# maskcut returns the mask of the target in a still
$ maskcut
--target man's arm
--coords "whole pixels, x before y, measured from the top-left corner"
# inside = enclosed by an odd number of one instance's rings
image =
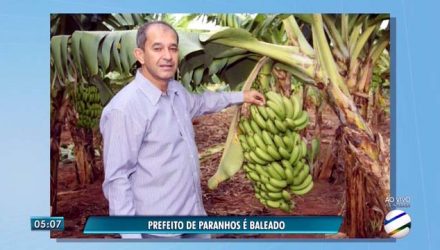
[[[104,152],[103,156],[105,173],[105,177],[103,185],[103,191],[105,196],[109,202],[109,215],[136,215],[133,198],[133,194],[129,180],[129,176],[135,172],[136,163],[143,136],[141,126],[128,116],[119,110],[113,109],[106,113],[102,118],[100,126],[104,144]],[[130,235],[122,235],[122,238],[142,238],[140,234],[136,234]]]
[[[189,105],[190,113],[193,118],[201,115],[210,113],[217,112],[231,105],[240,104],[244,102],[260,105],[264,104],[265,102],[264,96],[255,90],[239,92],[215,92],[207,91],[200,95],[187,92],[187,98]]]

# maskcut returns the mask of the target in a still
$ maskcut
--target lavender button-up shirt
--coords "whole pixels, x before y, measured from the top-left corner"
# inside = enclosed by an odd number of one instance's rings
[[[200,95],[191,94],[177,81],[171,80],[168,85],[168,89],[165,94],[152,84],[138,71],[134,80],[120,91],[109,103],[103,111],[100,123],[100,129],[103,136],[105,179],[103,185],[104,194],[109,202],[110,215],[206,215],[202,200],[198,154],[192,122],[193,118],[205,114],[219,111],[225,107],[243,102],[243,92],[219,93],[206,92]]]

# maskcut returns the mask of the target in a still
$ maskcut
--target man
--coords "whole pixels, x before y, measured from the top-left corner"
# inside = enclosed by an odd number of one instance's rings
[[[178,34],[169,24],[162,22],[150,22],[139,28],[137,36],[137,47],[133,53],[141,66],[138,70],[134,80],[120,91],[103,110],[99,128],[103,136],[105,177],[103,188],[104,194],[109,202],[109,215],[206,215],[202,202],[202,196],[198,155],[192,123],[192,118],[208,113],[217,112],[228,106],[245,102],[261,105],[265,103],[264,96],[256,91],[221,93],[208,92],[201,95],[190,94],[179,82],[173,80],[178,64]],[[141,238],[141,234],[127,235],[122,238]]]

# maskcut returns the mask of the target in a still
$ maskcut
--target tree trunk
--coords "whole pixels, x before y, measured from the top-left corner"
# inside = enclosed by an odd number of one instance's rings
[[[83,129],[86,143],[85,145],[86,157],[88,163],[88,167],[87,171],[89,172],[88,177],[90,179],[90,183],[92,183],[97,179],[99,170],[98,172],[97,170],[95,158],[94,141],[93,130],[90,128],[86,128],[88,129]]]
[[[346,214],[344,219],[343,228],[349,237],[375,237],[383,235],[382,227],[384,216],[387,214],[388,208],[385,203],[385,199],[389,194],[389,175],[387,166],[381,166],[382,154],[380,144],[375,139],[373,133],[360,114],[351,98],[347,97],[334,84],[330,83],[328,87],[331,105],[337,114],[342,124],[337,134],[338,150],[338,161],[343,164],[346,180]]]
[[[60,88],[57,92],[52,100],[53,111],[51,119],[50,136],[51,136],[50,141],[50,197],[51,215],[57,215],[57,195],[58,173],[58,168],[60,157],[60,142],[62,129],[66,113],[67,100],[65,97],[65,88]]]
[[[77,115],[73,108],[70,108],[68,114],[68,120],[70,132],[74,143],[75,159],[75,170],[76,168],[79,184],[81,186],[88,184],[93,183],[97,177],[98,171],[94,171],[95,165],[93,138],[93,133],[91,129],[81,128],[77,127]]]
[[[103,171],[102,150],[101,146],[102,144],[102,137],[99,131],[100,130],[93,130],[93,137],[91,146],[92,145],[96,145],[92,148],[94,153],[90,155],[93,157],[94,164],[92,169],[95,180],[100,179],[98,178],[103,177]],[[98,159],[96,158],[95,153],[95,149],[98,151],[99,155]],[[95,141],[95,143],[92,142]]]
[[[389,175],[386,171],[388,168],[379,164],[379,155],[377,155],[380,150],[378,143],[372,140],[366,133],[350,127],[344,126],[339,128],[338,136],[339,160],[343,163],[346,177],[346,211],[343,228],[349,237],[365,238],[385,236],[382,228],[383,222],[388,211],[385,201],[389,194]]]

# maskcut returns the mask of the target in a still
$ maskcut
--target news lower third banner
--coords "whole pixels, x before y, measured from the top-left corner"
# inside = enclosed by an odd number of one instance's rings
[[[238,216],[217,217],[209,216],[174,216],[170,217],[164,216],[91,216],[88,219],[84,228],[84,234],[111,234],[115,233],[124,234],[136,233],[157,234],[188,234],[195,233],[220,234],[224,233],[241,234],[257,233],[272,234],[334,234],[338,232],[342,221],[342,216]]]

